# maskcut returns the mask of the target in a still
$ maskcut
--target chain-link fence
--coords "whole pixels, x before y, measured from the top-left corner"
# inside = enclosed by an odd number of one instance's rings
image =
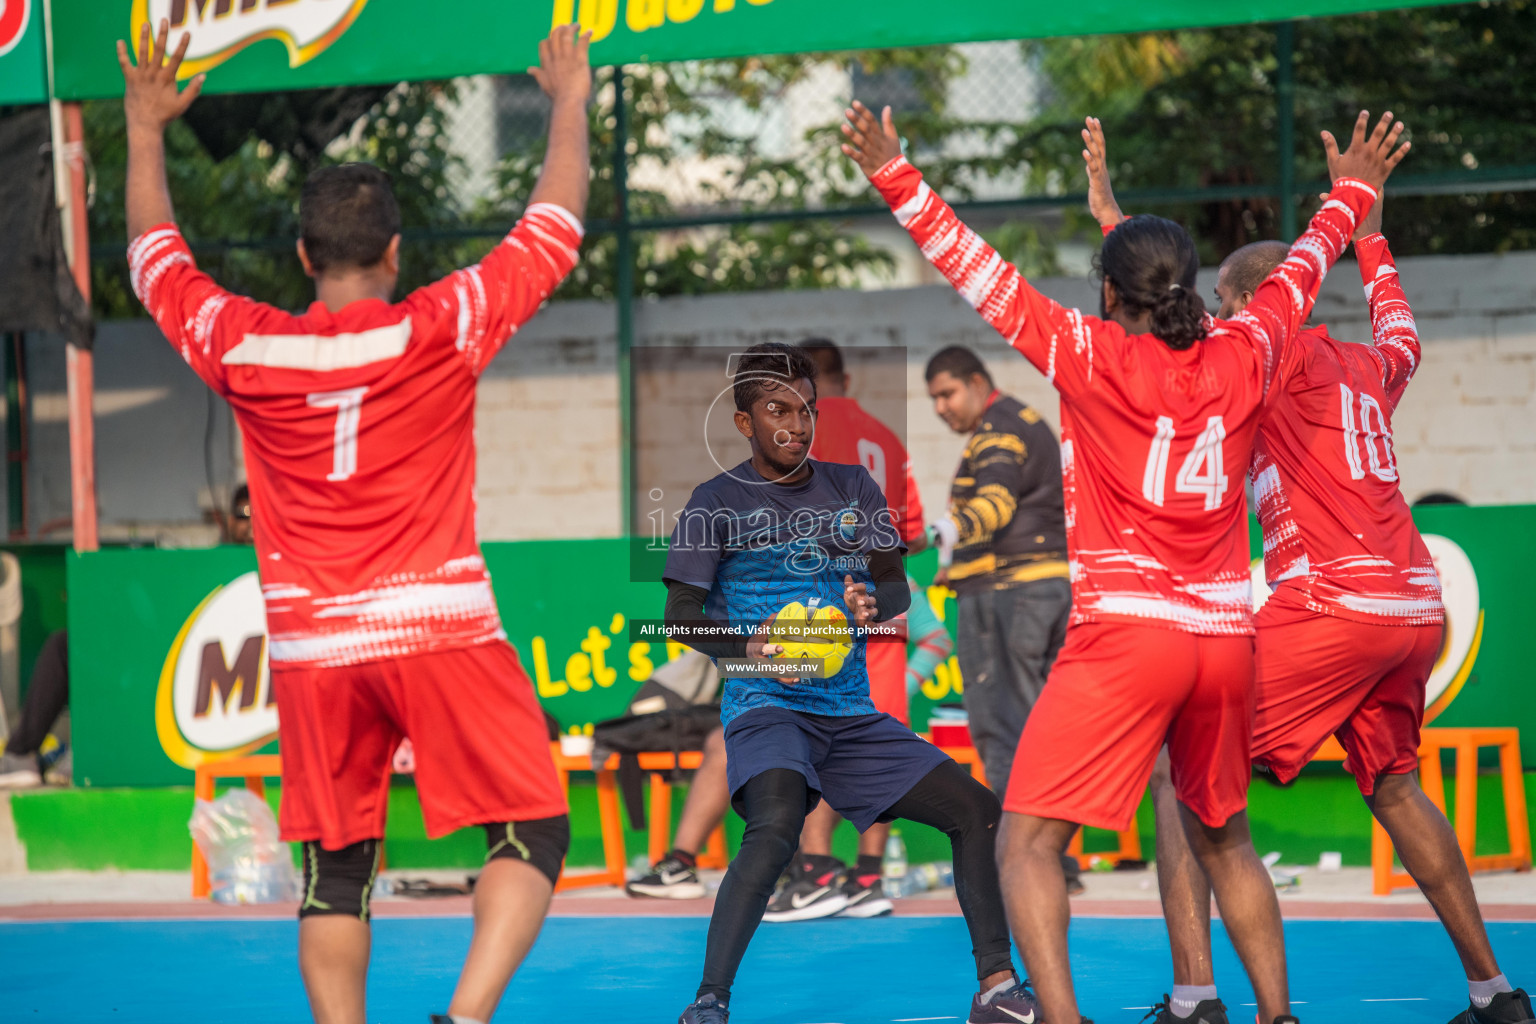
[[[1103,117],[1123,207],[1158,209],[1189,224],[1211,262],[1251,239],[1294,236],[1325,176],[1317,130],[1347,131],[1356,109],[1394,105],[1411,126],[1416,152],[1393,182],[1394,244],[1399,253],[1496,251],[1536,245],[1536,169],[1527,158],[1536,128],[1517,108],[1536,86],[1524,49],[1536,33],[1536,5],[1513,0],[1261,26],[1036,42],[1003,42],[807,56],[781,56],[598,69],[592,116],[594,163],[589,246],[562,296],[608,298],[740,290],[894,286],[925,280],[923,267],[838,146],[841,112],[851,98],[892,109],[915,163],[1004,254],[1030,273],[1084,273],[1097,236],[1083,211],[1080,128],[1084,113]],[[395,177],[407,225],[407,287],[475,257],[511,224],[535,181],[543,153],[547,103],[528,75],[411,84],[362,96],[369,110],[323,148],[313,145],[316,124],[332,125],[350,97],[205,98],[204,128],[179,126],[171,141],[173,186],[181,218],[207,267],[232,286],[285,305],[303,305],[309,292],[291,255],[298,185],[308,167],[327,160],[372,159]],[[98,182],[93,216],[98,312],[136,316],[121,260],[121,113],[111,103],[87,111]],[[226,131],[232,115],[253,129],[230,153],[208,146],[210,120]]]

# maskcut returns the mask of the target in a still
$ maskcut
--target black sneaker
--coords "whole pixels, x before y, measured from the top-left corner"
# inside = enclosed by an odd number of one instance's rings
[[[841,862],[830,859],[823,864],[814,866],[802,863],[792,870],[786,883],[782,885],[772,898],[763,917],[764,922],[793,922],[817,919],[838,914],[848,906],[848,897],[842,888],[843,868]]]
[[[1529,996],[1522,988],[1496,995],[1487,1007],[1479,1008],[1473,1005],[1455,1017],[1449,1024],[1528,1024],[1536,1019]]]
[[[678,1024],[727,1024],[729,1012],[726,1004],[719,1002],[712,993],[700,997],[683,1011],[678,1020]]]
[[[987,1003],[982,1003],[980,993],[973,997],[967,1024],[1034,1024],[1040,1020],[1038,1002],[1026,979],[1015,983],[1014,987],[999,994]]]
[[[1291,1015],[1282,1015],[1274,1018],[1273,1024],[1300,1024],[1299,1019]]]
[[[1193,1012],[1187,1017],[1176,1016],[1171,1009],[1171,997],[1166,993],[1162,1001],[1152,1006],[1151,1011],[1142,1020],[1151,1021],[1155,1024],[1229,1024],[1225,1005],[1219,999],[1201,1000],[1195,1007]]]
[[[699,878],[696,870],[674,855],[670,854],[653,865],[649,873],[626,884],[625,891],[629,896],[680,900],[704,898],[707,894],[706,888]]]
[[[842,893],[848,898],[844,909],[839,912],[839,916],[853,918],[871,918],[891,914],[894,908],[892,902],[883,895],[881,874],[858,875],[850,869],[842,886]]]

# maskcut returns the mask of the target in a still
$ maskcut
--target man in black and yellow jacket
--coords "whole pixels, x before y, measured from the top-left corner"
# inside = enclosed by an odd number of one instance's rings
[[[928,527],[928,541],[940,550],[941,566],[947,562],[947,583],[958,594],[958,656],[971,732],[992,788],[1000,799],[1006,791],[1016,748],[1027,717],[1039,696],[1065,636],[1070,607],[1060,445],[1050,427],[1032,407],[997,391],[984,364],[972,350],[954,345],[937,353],[927,364],[925,375],[935,411],[954,432],[970,436],[953,482],[948,512]]]

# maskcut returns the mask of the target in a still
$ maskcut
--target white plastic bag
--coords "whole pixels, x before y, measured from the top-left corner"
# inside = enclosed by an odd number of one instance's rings
[[[213,801],[197,800],[189,826],[192,836],[208,865],[212,900],[228,904],[248,904],[286,901],[297,898],[298,886],[288,846],[280,840],[275,816],[264,800],[245,788],[235,787]]]

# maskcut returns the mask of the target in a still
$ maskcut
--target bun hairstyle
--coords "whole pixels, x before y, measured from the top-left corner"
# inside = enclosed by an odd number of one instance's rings
[[[1174,350],[1185,350],[1207,335],[1207,310],[1195,287],[1199,261],[1193,240],[1181,225],[1160,217],[1139,215],[1121,223],[1106,238],[1093,266],[1102,278],[1113,284],[1118,298],[1130,316],[1150,315],[1151,333]]]

